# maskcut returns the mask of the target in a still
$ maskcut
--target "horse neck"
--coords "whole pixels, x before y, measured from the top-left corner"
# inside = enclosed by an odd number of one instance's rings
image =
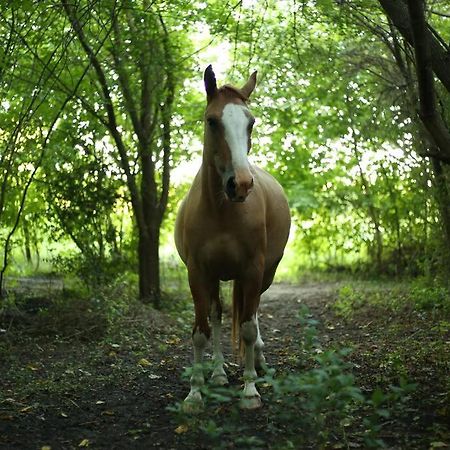
[[[220,199],[223,194],[223,188],[221,178],[217,172],[213,161],[208,157],[211,153],[205,145],[203,152],[203,158],[201,171],[202,175],[202,182],[201,186],[202,192],[202,198],[207,202],[209,207],[216,210],[221,203]]]

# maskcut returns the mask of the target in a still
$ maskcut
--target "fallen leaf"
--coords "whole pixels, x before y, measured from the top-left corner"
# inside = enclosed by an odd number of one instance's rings
[[[51,450],[51,446],[47,445],[45,445],[41,447],[41,450]]]
[[[30,406],[25,407],[21,409],[20,408],[20,412],[25,413],[30,411],[33,407],[32,405]]]
[[[147,359],[143,358],[138,361],[138,365],[143,366],[143,367],[150,366],[151,364]]]
[[[78,447],[87,447],[91,444],[90,443],[89,439],[83,439],[78,445]]]
[[[180,343],[181,341],[182,340],[178,337],[174,336],[169,339],[166,340],[165,343],[171,345],[176,345]]]
[[[0,420],[13,420],[13,416],[8,414],[0,414]]]
[[[448,447],[448,445],[446,443],[438,441],[434,442],[431,442],[430,445],[430,449],[441,448]]]
[[[96,402],[97,405],[105,404],[105,401],[99,400],[97,401]]]
[[[105,415],[112,416],[115,414],[114,411],[110,410],[106,410],[102,412],[101,415]]]
[[[149,374],[149,378],[152,379],[159,379],[162,377],[159,375],[153,374]]]
[[[68,416],[66,413],[62,412],[61,411],[61,416],[65,418],[69,417]]]
[[[28,369],[32,371],[38,371],[39,369],[39,368],[34,366],[30,364],[30,365],[27,366]]]
[[[175,429],[175,433],[180,434],[186,433],[188,430],[188,426],[184,424],[179,426]]]

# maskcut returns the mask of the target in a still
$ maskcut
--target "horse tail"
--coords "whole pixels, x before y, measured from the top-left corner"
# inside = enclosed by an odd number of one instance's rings
[[[240,320],[242,313],[243,301],[243,297],[242,286],[236,279],[233,283],[232,308],[232,334],[231,334],[233,354],[243,356],[244,348],[242,341],[240,337]]]

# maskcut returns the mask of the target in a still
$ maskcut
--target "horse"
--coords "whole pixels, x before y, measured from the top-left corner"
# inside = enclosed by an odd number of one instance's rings
[[[238,333],[244,360],[244,387],[239,407],[246,409],[254,409],[262,406],[260,395],[256,387],[257,369],[266,367],[257,313],[261,295],[271,285],[278,265],[283,255],[290,229],[290,213],[286,197],[280,184],[267,172],[249,163],[248,154],[251,148],[251,136],[255,119],[246,104],[256,85],[256,71],[241,89],[226,84],[218,89],[214,72],[210,64],[204,72],[204,82],[207,102],[204,117],[204,143],[202,163],[189,191],[179,207],[175,227],[175,241],[178,252],[187,269],[189,284],[194,304],[195,314],[192,336],[194,355],[194,364],[190,381],[190,391],[183,404],[186,410],[191,411],[203,407],[201,389],[205,382],[202,365],[205,349],[212,333],[213,355],[213,368],[211,382],[217,385],[224,385],[228,383],[221,346],[222,305],[219,293],[220,281],[233,280],[232,321],[233,337]]]

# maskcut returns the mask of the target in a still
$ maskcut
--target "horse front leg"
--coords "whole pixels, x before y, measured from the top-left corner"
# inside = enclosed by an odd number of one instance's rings
[[[244,409],[255,409],[262,406],[260,395],[255,384],[257,377],[255,366],[255,345],[258,344],[257,353],[260,358],[262,354],[262,348],[258,347],[263,343],[260,337],[257,316],[257,310],[259,305],[260,297],[261,278],[258,272],[256,272],[243,283],[243,302],[240,320],[240,335],[244,345],[244,388],[243,395],[240,406]]]
[[[257,338],[257,327],[255,318],[251,318],[250,320],[246,321],[241,324],[241,335],[244,345],[244,371],[243,375],[244,379],[244,385],[243,396],[240,405],[242,409],[255,409],[261,407],[262,404],[260,396],[255,384],[257,378],[257,374],[255,368],[255,345]]]
[[[203,359],[205,351],[211,332],[208,322],[208,314],[210,299],[210,286],[202,276],[193,268],[188,268],[189,282],[194,303],[195,315],[195,320],[192,335],[192,339],[194,354],[194,363],[190,380],[190,391],[184,401],[183,408],[185,412],[195,412],[203,407],[203,401],[201,391],[205,381],[203,371]]]

